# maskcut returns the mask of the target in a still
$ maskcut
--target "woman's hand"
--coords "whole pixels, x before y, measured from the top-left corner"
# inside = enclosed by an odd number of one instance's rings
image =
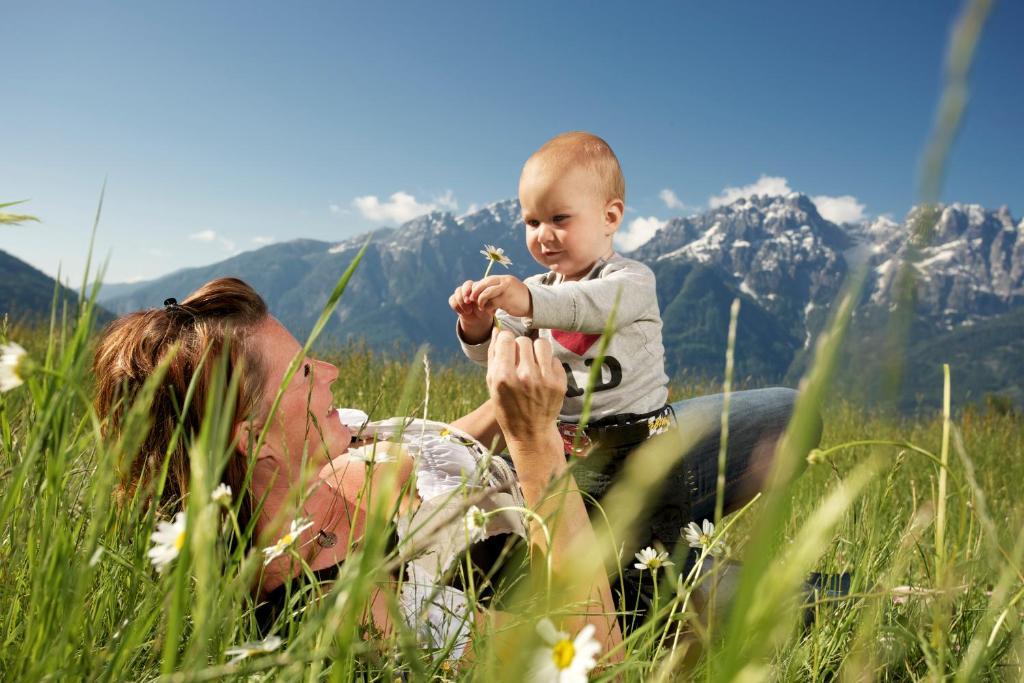
[[[616,607],[600,556],[590,553],[589,561],[584,550],[596,547],[597,539],[575,482],[568,472],[562,443],[555,421],[564,400],[566,377],[561,364],[555,360],[549,341],[514,336],[510,331],[502,331],[493,336],[489,351],[487,382],[497,421],[503,430],[525,500],[532,509],[547,520],[547,535],[531,522],[531,541],[536,548],[549,554],[553,571],[564,580],[559,598],[577,610],[577,615],[564,621],[567,630],[574,631],[593,623],[606,649],[611,650],[622,640],[615,616]]]
[[[550,343],[544,339],[534,340],[524,337],[516,337],[505,329],[495,334],[490,345],[487,372],[487,384],[498,422],[509,443],[529,441],[553,428],[564,399],[566,388],[566,376],[562,365],[554,358]]]

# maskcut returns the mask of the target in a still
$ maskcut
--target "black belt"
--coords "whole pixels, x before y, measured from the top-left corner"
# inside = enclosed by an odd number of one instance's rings
[[[581,435],[578,423],[559,422],[558,426],[567,454],[580,454],[594,444],[611,448],[638,444],[655,435],[666,431],[674,422],[674,412],[670,404],[656,410],[642,414],[620,414],[609,416],[588,424]]]

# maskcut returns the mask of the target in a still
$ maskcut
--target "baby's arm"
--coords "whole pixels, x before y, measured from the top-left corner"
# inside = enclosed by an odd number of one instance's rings
[[[589,280],[566,282],[551,286],[545,286],[538,283],[528,283],[532,305],[533,327],[575,331],[591,334],[602,333],[618,296],[618,304],[615,310],[615,328],[619,329],[645,317],[657,314],[656,280],[650,269],[640,263],[630,263],[599,278]]]
[[[513,280],[525,289],[525,285],[512,276],[492,276],[477,282],[469,280],[455,290],[449,301],[451,308],[458,314],[457,335],[463,351],[467,357],[478,365],[486,366],[489,346],[495,318],[499,321],[502,328],[510,330],[517,336],[526,336],[529,330],[520,316],[511,314],[491,301],[485,300],[481,305],[473,293],[475,288],[483,283],[492,282],[499,277]]]

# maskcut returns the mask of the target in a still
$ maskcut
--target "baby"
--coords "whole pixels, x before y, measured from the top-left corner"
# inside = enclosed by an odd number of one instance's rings
[[[625,182],[617,159],[607,142],[586,132],[568,132],[549,140],[527,160],[520,175],[519,196],[529,252],[548,272],[521,280],[506,274],[463,283],[448,300],[458,317],[457,333],[465,354],[477,364],[485,364],[494,318],[517,335],[548,338],[567,375],[568,386],[559,419],[568,455],[574,443],[582,450],[594,442],[617,453],[626,452],[669,425],[667,386],[655,276],[647,266],[614,253],[613,236],[622,223],[625,206]],[[600,337],[614,309],[614,330],[593,389],[591,411],[584,435],[576,433]]]

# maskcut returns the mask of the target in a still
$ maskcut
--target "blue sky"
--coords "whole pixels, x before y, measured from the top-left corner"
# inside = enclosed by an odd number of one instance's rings
[[[440,3],[231,2],[8,4],[0,30],[4,101],[0,109],[0,200],[32,199],[24,208],[44,221],[0,231],[0,247],[48,272],[80,277],[100,186],[107,180],[106,202],[97,240],[98,254],[111,256],[108,281],[150,278],[181,267],[210,263],[266,242],[305,237],[334,241],[433,207],[465,212],[474,206],[514,196],[520,164],[544,139],[564,130],[585,129],[606,137],[621,159],[627,179],[628,220],[658,221],[704,208],[726,188],[761,183],[823,197],[853,197],[833,205],[840,214],[903,216],[914,200],[917,162],[934,118],[947,36],[962,3],[951,0],[757,3],[745,2],[475,2]],[[1023,3],[1004,0],[994,8],[975,61],[968,114],[951,159],[943,199],[1009,207],[1018,219],[1024,211]]]

